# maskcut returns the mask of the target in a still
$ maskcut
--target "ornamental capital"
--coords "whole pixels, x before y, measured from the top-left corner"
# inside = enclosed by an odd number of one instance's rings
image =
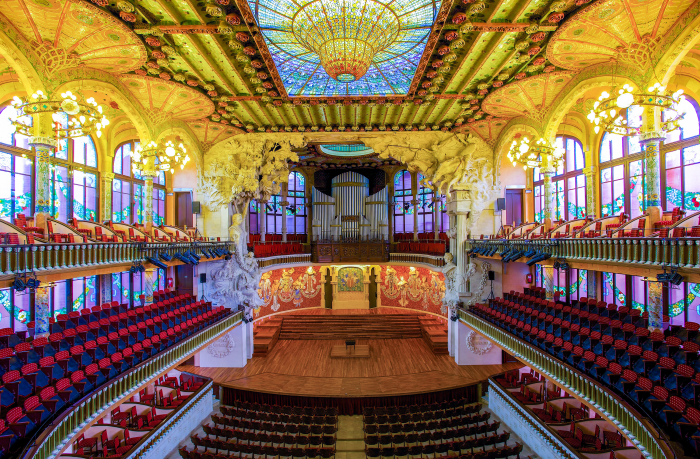
[[[285,207],[289,205],[290,204],[289,202],[285,200],[286,201],[281,201],[278,203],[282,206],[286,206]]]
[[[35,148],[57,148],[57,143],[55,137],[45,136],[32,136],[29,140],[28,145]]]
[[[542,173],[546,176],[552,176],[556,173],[556,169],[552,166],[543,166],[541,169],[541,173]]]
[[[114,179],[115,175],[113,172],[102,172],[102,174],[101,175],[103,180],[110,180],[110,181]]]
[[[640,134],[640,142],[645,143],[643,142],[658,141],[663,141],[666,137],[666,132],[663,130],[657,130],[655,131],[642,131]]]
[[[591,165],[583,168],[582,171],[584,175],[589,176],[595,174],[597,171],[597,166],[593,165]]]

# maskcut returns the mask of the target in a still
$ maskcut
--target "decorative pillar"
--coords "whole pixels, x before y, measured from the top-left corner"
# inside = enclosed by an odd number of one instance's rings
[[[36,153],[35,158],[36,180],[35,185],[35,226],[42,227],[44,219],[50,216],[51,205],[50,178],[50,160],[51,154],[57,146],[55,135],[53,129],[53,121],[51,116],[47,113],[33,116],[33,135],[29,140],[28,145],[34,148]]]
[[[439,219],[440,214],[439,210],[441,201],[439,197],[432,197],[433,209],[433,220],[434,238],[435,242],[439,240],[439,233],[440,231],[438,217]]]
[[[260,208],[260,219],[261,217],[260,226],[260,241],[265,243],[266,227],[266,215],[267,211],[266,207],[267,203],[267,200],[259,200]]]
[[[313,231],[313,206],[312,201],[314,182],[314,174],[312,170],[308,175],[306,180],[305,191],[305,203],[307,214],[307,222],[306,227],[307,239],[307,243],[311,243],[312,239]]]
[[[598,283],[598,271],[588,270],[587,273],[587,298],[592,299],[598,299],[598,291],[597,287]]]
[[[665,139],[666,133],[661,129],[660,122],[660,113],[658,108],[654,107],[645,107],[642,118],[642,123],[640,137],[640,144],[644,155],[646,168],[645,177],[646,211],[650,216],[647,222],[648,228],[653,228],[653,224],[660,220],[662,215],[661,200],[660,171],[660,142]]]
[[[647,282],[648,286],[649,303],[648,310],[648,329],[653,332],[656,331],[663,331],[662,295],[662,282]]]
[[[394,243],[394,213],[395,205],[394,184],[393,180],[389,180],[388,183],[388,212],[388,234],[390,243]]]
[[[145,184],[144,201],[144,224],[149,231],[153,224],[153,176],[144,176]]]
[[[280,201],[282,216],[282,241],[287,243],[287,206],[289,206],[288,197],[288,184],[284,182],[281,186],[281,203]]]
[[[543,167],[542,171],[544,175],[544,184],[543,191],[544,197],[543,201],[544,209],[544,219],[545,231],[547,231],[551,228],[552,224],[552,205],[554,198],[552,191],[552,177],[554,176],[554,172],[550,167],[545,168]]]
[[[40,287],[36,289],[35,296],[35,315],[34,319],[35,323],[35,334],[34,339],[41,337],[48,337],[50,333],[50,326],[49,321],[51,317],[49,300],[51,291],[51,287]]]
[[[112,302],[112,274],[105,274],[100,276],[100,300],[102,304]]]
[[[154,293],[155,288],[154,287],[157,280],[157,276],[156,269],[147,269],[145,272],[145,289],[144,294],[145,296],[144,301],[144,305],[148,305],[153,303],[153,299]]]
[[[418,214],[417,216],[418,209],[418,205],[419,201],[416,199],[414,194],[414,199],[410,201],[413,206],[413,217],[414,223],[413,238],[414,242],[419,240],[418,235]]]
[[[543,272],[543,277],[544,285],[546,292],[546,301],[554,301],[554,285],[553,281],[554,273],[554,268],[550,266],[542,266]]]
[[[112,219],[112,186],[114,177],[114,173],[110,172],[102,172],[99,192],[100,198],[100,214],[97,220],[101,223]]]
[[[467,283],[465,278],[466,270],[469,261],[466,254],[465,245],[466,240],[469,233],[469,217],[472,205],[471,192],[466,185],[458,184],[453,186],[453,191],[447,203],[447,210],[452,223],[448,233],[450,237],[450,252],[453,256],[454,262],[457,267],[457,272],[455,276],[456,289],[461,299],[466,298],[467,288]]]
[[[584,168],[583,170],[586,180],[586,216],[593,216],[597,217],[598,213],[598,209],[596,205],[596,197],[598,184],[597,177],[597,167],[592,165]]]

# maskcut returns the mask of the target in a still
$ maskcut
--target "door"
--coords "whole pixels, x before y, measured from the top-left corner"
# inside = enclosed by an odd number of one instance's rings
[[[176,280],[175,278],[176,286],[176,291],[178,295],[183,294],[193,294],[193,275],[194,267],[191,265],[180,265],[176,267]]]
[[[522,224],[523,218],[522,201],[523,193],[523,189],[506,189],[506,210],[503,225],[511,225],[514,227]]]
[[[186,227],[194,227],[193,220],[191,193],[189,192],[175,192],[176,206],[176,226],[183,229]]]
[[[369,305],[370,309],[377,307],[377,291],[376,276],[373,269],[371,269],[371,273],[369,278],[368,293],[369,301]]]
[[[326,275],[326,279],[324,287],[325,308],[332,309],[333,295],[332,275],[331,268],[328,268]]]

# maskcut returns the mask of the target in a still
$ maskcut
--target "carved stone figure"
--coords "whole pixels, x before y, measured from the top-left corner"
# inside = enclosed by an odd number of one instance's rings
[[[459,302],[459,296],[458,287],[462,277],[459,275],[457,267],[453,262],[453,255],[449,252],[444,255],[445,264],[442,269],[445,279],[445,292],[443,300],[443,312],[446,312],[445,308],[452,310]]]

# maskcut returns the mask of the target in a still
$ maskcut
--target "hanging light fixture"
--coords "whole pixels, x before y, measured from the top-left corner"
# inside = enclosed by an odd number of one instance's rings
[[[54,122],[54,131],[59,141],[95,134],[99,138],[102,134],[102,129],[110,123],[103,113],[102,107],[91,97],[83,101],[69,91],[60,94],[60,98],[50,98],[40,90],[25,99],[15,96],[11,103],[16,112],[10,119],[16,133],[27,136],[33,136],[32,115],[41,114],[51,114]]]
[[[625,83],[619,90],[613,90],[611,94],[604,90],[587,116],[589,120],[594,126],[594,133],[602,131],[623,136],[635,136],[640,134],[640,127],[629,126],[627,118],[623,116],[623,111],[634,105],[638,106],[657,107],[663,110],[664,119],[661,124],[661,129],[666,132],[671,132],[679,127],[679,123],[684,115],[680,108],[680,104],[685,99],[682,88],[669,95],[665,87],[657,82],[645,92],[635,92],[635,87]]]
[[[526,136],[521,139],[513,141],[507,155],[508,158],[514,166],[518,163],[522,165],[524,169],[541,167],[545,157],[548,157],[550,165],[556,170],[563,165],[564,157],[564,149],[557,147],[552,147],[545,139],[541,138],[532,144]]]
[[[132,169],[134,173],[138,173],[144,176],[155,176],[160,171],[170,171],[172,174],[178,165],[182,170],[190,159],[185,147],[182,143],[177,145],[169,140],[164,143],[158,143],[151,141],[144,147],[139,146],[132,154]]]

